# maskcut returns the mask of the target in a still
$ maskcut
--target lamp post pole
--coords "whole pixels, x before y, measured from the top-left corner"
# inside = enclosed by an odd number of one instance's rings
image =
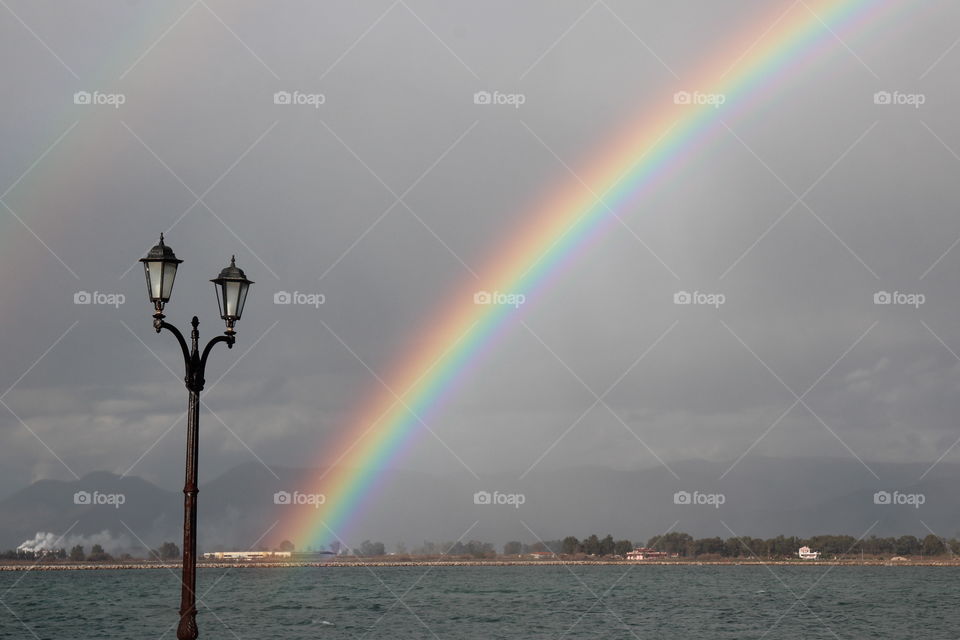
[[[182,564],[180,618],[177,631],[178,640],[194,640],[200,635],[196,623],[196,562],[198,477],[199,397],[201,388],[192,387],[188,381],[188,409],[184,496],[183,552]],[[198,349],[198,320],[195,315],[192,321],[193,329],[191,333],[191,361],[195,360]]]
[[[143,259],[151,300],[155,305],[153,326],[158,334],[165,329],[174,335],[180,345],[184,361],[185,385],[188,391],[187,432],[184,495],[184,514],[180,617],[177,629],[177,640],[197,640],[199,633],[196,621],[197,516],[199,415],[200,395],[205,383],[205,370],[209,353],[215,345],[222,342],[232,349],[235,342],[235,324],[241,315],[251,281],[247,280],[242,270],[236,267],[235,260],[212,281],[217,287],[217,297],[227,328],[226,333],[210,340],[201,352],[199,348],[199,320],[195,315],[191,322],[192,328],[189,345],[181,332],[173,325],[166,322],[163,310],[170,297],[177,268],[181,262],[165,244],[161,235],[160,243]]]
[[[205,383],[204,374],[207,358],[213,346],[224,341],[230,349],[236,341],[232,332],[212,339],[204,349],[202,355],[199,350],[199,320],[195,315],[191,322],[192,328],[189,348],[181,332],[174,326],[166,322],[162,313],[157,313],[154,319],[154,327],[159,334],[164,328],[174,334],[182,349],[185,368],[185,385],[188,391],[187,432],[184,496],[183,554],[182,567],[180,619],[177,630],[177,640],[194,640],[199,636],[196,621],[197,506],[198,482],[198,453],[200,393]]]

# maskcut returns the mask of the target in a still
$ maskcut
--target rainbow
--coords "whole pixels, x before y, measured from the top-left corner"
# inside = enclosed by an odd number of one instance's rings
[[[632,128],[623,131],[580,174],[584,184],[570,184],[539,205],[522,231],[497,250],[480,275],[485,290],[524,294],[529,305],[588,248],[596,243],[617,221],[616,210],[626,210],[726,130],[722,124],[766,100],[783,81],[796,76],[797,71],[837,46],[836,36],[858,28],[891,3],[877,0],[824,0],[798,4],[767,17],[731,44],[730,54],[711,56],[711,63],[688,84],[688,90],[725,97],[721,109],[709,104],[684,104],[665,94],[663,107],[643,115]],[[474,302],[478,281],[471,279],[461,291],[414,342],[408,354],[385,380],[393,391],[378,391],[368,410],[331,450],[340,454],[315,477],[313,487],[325,493],[326,503],[319,509],[300,510],[281,526],[282,533],[299,545],[314,545],[349,534],[351,519],[364,512],[389,461],[403,453],[468,376],[473,367],[517,316],[510,305],[479,305]]]

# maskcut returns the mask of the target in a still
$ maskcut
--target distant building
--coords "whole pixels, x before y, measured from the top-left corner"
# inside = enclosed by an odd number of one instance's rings
[[[556,553],[549,551],[539,551],[535,552],[532,552],[527,555],[531,558],[540,560],[545,559],[551,559],[556,558]]]
[[[276,559],[291,559],[292,553],[288,551],[251,551],[221,551],[204,553],[202,558],[210,560],[253,560]]]
[[[286,560],[298,562],[318,562],[327,560],[336,555],[333,551],[220,551],[203,553],[203,558],[207,560],[236,561],[269,560]]]
[[[807,546],[803,546],[798,550],[797,554],[800,559],[810,559],[814,560],[818,559],[820,555],[820,551],[813,551]]]
[[[626,559],[638,561],[640,560],[663,559],[669,557],[666,552],[657,550],[652,548],[642,547],[638,547],[626,554]]]

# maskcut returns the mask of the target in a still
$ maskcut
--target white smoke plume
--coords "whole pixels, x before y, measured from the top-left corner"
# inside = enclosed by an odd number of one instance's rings
[[[85,551],[89,552],[93,545],[98,544],[102,546],[105,552],[113,554],[128,550],[133,546],[129,537],[125,533],[115,537],[110,531],[106,529],[98,533],[87,536],[81,535],[73,535],[65,537],[49,532],[37,532],[33,539],[25,540],[16,549],[29,552],[48,551],[62,548],[68,551],[77,544],[83,546]]]

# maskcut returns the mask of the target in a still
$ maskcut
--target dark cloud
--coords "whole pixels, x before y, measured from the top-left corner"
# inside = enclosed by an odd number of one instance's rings
[[[386,380],[419,335],[436,324],[448,300],[484,287],[471,276],[499,256],[545,196],[589,178],[593,155],[649,115],[671,109],[675,90],[696,90],[696,69],[725,67],[717,51],[739,54],[751,39],[732,40],[785,10],[766,2],[714,3],[457,3],[415,1],[247,6],[218,1],[196,6],[168,32],[190,3],[109,3],[98,7],[9,2],[34,35],[8,12],[0,12],[0,73],[4,78],[0,194],[63,133],[70,132],[3,198],[31,230],[2,210],[2,390],[14,385],[0,408],[0,478],[7,487],[99,469],[139,474],[171,487],[181,475],[183,395],[178,351],[169,336],[153,334],[139,264],[162,229],[184,263],[168,315],[183,327],[196,312],[204,337],[221,331],[209,283],[233,252],[255,284],[234,350],[214,353],[209,380],[228,374],[208,394],[203,424],[203,454],[207,478],[254,457],[292,467],[312,464],[385,393],[372,371]],[[588,463],[634,469],[687,458],[734,461],[776,423],[751,452],[771,456],[840,455],[872,461],[933,463],[954,443],[960,306],[954,291],[960,137],[956,122],[958,50],[951,50],[958,8],[945,2],[881,14],[782,74],[771,74],[768,92],[742,112],[719,110],[720,134],[649,191],[616,211],[624,223],[581,252],[511,325],[431,422],[442,441],[425,434],[395,466],[453,472],[463,468],[450,449],[477,473],[521,473],[534,463],[556,470]],[[124,94],[122,107],[72,104],[75,91]],[[120,307],[72,304],[77,290],[124,295]],[[723,294],[722,307],[673,304],[678,291]],[[474,104],[478,91],[524,94],[520,107]],[[880,291],[924,295],[920,307],[873,304]],[[923,94],[923,106],[875,104],[875,92]],[[280,291],[324,295],[319,306],[273,304]],[[276,91],[302,99],[323,104],[273,104]]]

